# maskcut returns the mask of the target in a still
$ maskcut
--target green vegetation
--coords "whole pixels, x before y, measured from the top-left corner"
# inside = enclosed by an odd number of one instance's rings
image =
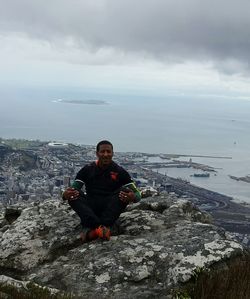
[[[174,293],[175,299],[191,299],[190,295],[186,292],[188,291],[175,291]]]
[[[40,287],[32,283],[27,284],[27,288],[17,288],[11,285],[6,285],[8,284],[1,283],[0,286],[0,299],[2,298],[19,299],[35,299],[33,298],[40,299],[72,299],[76,297],[71,296],[73,295],[63,293],[51,294],[48,288],[46,288]]]
[[[9,146],[14,149],[21,149],[36,148],[44,145],[48,142],[39,141],[41,140],[35,140],[17,139],[6,139],[0,138],[0,142],[4,143],[4,144]]]
[[[175,298],[178,299],[234,299],[250,299],[250,254],[246,254],[243,258],[236,258],[231,261],[226,261],[222,264],[216,265],[209,270],[205,270],[204,268],[197,268],[188,284],[187,284],[181,289],[174,291]]]

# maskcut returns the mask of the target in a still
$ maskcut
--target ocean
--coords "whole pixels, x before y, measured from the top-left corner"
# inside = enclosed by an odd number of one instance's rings
[[[195,162],[200,162],[218,168],[217,176],[212,175],[208,178],[194,178],[184,169],[173,169],[161,170],[171,176],[188,178],[192,183],[232,196],[237,200],[242,200],[250,203],[250,184],[242,182],[233,181],[227,175],[244,176],[250,174],[250,101],[237,99],[211,96],[191,96],[177,95],[159,96],[128,93],[77,89],[73,90],[52,88],[48,89],[19,89],[14,92],[6,89],[1,89],[0,94],[1,113],[0,128],[0,137],[7,138],[20,138],[70,142],[84,144],[95,144],[102,139],[108,139],[113,141],[115,151],[132,152],[161,153],[171,153],[191,155],[225,156],[232,157],[232,159],[191,158]],[[69,101],[92,101],[104,101],[106,104],[83,104],[69,103]],[[68,102],[59,102],[58,98]]]

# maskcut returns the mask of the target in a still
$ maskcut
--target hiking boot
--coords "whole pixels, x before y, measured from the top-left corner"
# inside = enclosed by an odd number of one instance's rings
[[[82,232],[80,234],[80,241],[81,239],[82,243],[84,243],[97,239],[99,237],[96,231],[96,229],[90,229],[86,228],[86,229],[84,228]]]
[[[102,225],[100,226],[99,227],[95,229],[96,233],[100,239],[106,240],[109,241],[110,239],[111,233],[109,228],[105,226]]]
[[[92,229],[87,232],[87,241],[91,241],[97,239],[99,236],[96,230],[98,229],[96,228],[97,229]]]
[[[97,228],[93,229],[83,230],[80,234],[80,238],[83,243],[85,243],[90,241],[95,240],[99,238],[105,240],[110,240],[111,233],[109,228],[101,225]]]

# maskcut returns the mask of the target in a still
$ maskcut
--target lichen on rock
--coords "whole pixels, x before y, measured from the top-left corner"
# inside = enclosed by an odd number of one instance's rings
[[[166,195],[162,197],[147,198],[136,204],[129,206],[117,223],[119,234],[111,237],[109,243],[98,240],[89,243],[81,244],[78,239],[80,230],[79,219],[66,203],[51,200],[23,207],[20,216],[11,224],[1,222],[2,227],[0,237],[1,246],[0,257],[0,266],[2,273],[24,280],[30,281],[53,288],[77,294],[84,298],[165,298],[171,295],[171,290],[188,281],[192,276],[195,270],[200,267],[207,268],[214,264],[234,256],[241,256],[244,251],[242,246],[229,238],[222,230],[211,224],[211,217],[207,214],[200,211],[187,200],[181,200]]]

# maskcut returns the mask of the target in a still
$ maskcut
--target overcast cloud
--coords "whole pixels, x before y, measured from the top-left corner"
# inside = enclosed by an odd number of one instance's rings
[[[39,38],[55,42],[59,39],[71,39],[79,46],[87,44],[95,49],[110,47],[124,51],[132,51],[146,52],[156,57],[160,56],[169,59],[216,59],[233,59],[248,62],[250,51],[250,2],[246,0],[222,0],[218,1],[182,0],[145,0],[141,1],[123,0],[100,0],[96,1],[90,0],[81,1],[77,0],[53,0],[46,3],[40,0],[13,0],[7,1],[3,0],[1,4],[0,16],[2,33],[16,32],[25,33],[34,38]]]
[[[26,50],[27,55],[35,55],[41,59],[66,61],[73,64],[104,65],[114,65],[155,62],[167,65],[183,64],[191,62],[206,65],[217,70],[223,74],[233,75],[238,74],[248,77],[250,52],[250,0],[244,0],[144,0],[53,0],[46,2],[39,0],[0,0],[0,34],[2,41],[2,51],[10,52],[17,57],[21,53],[15,53],[16,49],[15,42],[30,44],[30,52]]]

